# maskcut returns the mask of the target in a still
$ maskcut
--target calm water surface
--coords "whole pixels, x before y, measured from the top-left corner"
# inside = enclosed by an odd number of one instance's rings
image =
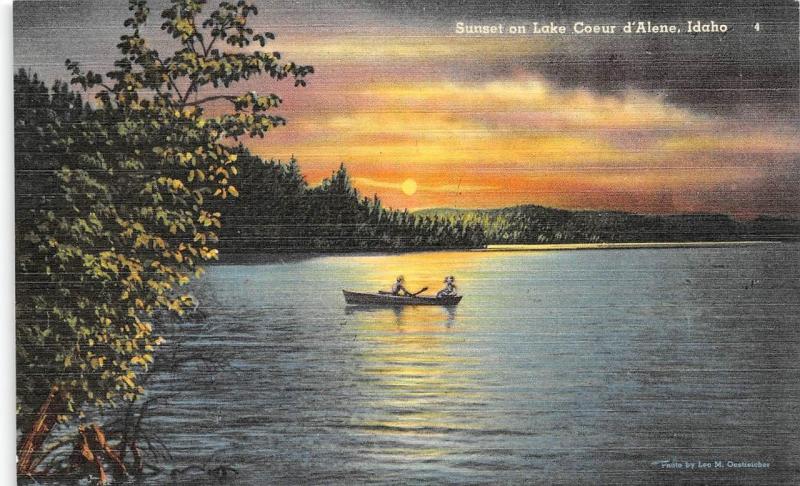
[[[176,374],[161,373],[151,392],[160,398],[147,422],[174,452],[169,467],[229,465],[238,470],[232,484],[383,482],[625,484],[683,481],[796,484],[800,476],[800,427],[797,419],[800,385],[798,369],[800,249],[796,244],[755,247],[490,253],[482,252],[421,253],[384,256],[330,256],[259,265],[212,266],[196,290],[208,318],[186,327],[182,352],[216,360],[186,362]],[[465,298],[457,308],[347,309],[340,289],[369,290],[388,287],[398,273],[405,275],[409,287],[438,289],[444,276],[453,273]],[[662,463],[712,462],[710,469],[690,470],[665,467]],[[726,461],[770,463],[768,469],[735,468]],[[201,484],[207,477],[186,472],[171,480]]]

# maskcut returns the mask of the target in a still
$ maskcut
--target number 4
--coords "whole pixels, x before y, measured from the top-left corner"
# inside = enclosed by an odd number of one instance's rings
[[[755,31],[760,32],[760,23],[756,23],[753,27]]]

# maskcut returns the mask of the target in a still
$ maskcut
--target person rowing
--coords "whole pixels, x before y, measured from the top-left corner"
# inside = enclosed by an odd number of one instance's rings
[[[424,287],[418,291],[413,293],[406,289],[404,285],[405,280],[403,276],[398,276],[395,282],[392,286],[390,292],[379,291],[379,293],[389,294],[396,296],[406,296],[413,297],[418,295],[428,289],[428,287]]]
[[[457,296],[457,288],[455,284],[455,278],[453,275],[445,277],[444,281],[445,287],[436,294],[436,298],[451,297]]]
[[[412,295],[412,293],[407,290],[404,286],[405,281],[403,275],[397,277],[395,283],[391,286],[391,295]]]

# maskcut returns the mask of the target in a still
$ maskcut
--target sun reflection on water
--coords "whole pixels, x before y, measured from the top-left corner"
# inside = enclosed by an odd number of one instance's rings
[[[480,401],[472,381],[479,368],[476,360],[459,353],[458,344],[463,341],[457,325],[457,310],[423,306],[379,309],[349,309],[360,338],[365,344],[363,351],[364,396],[369,397],[369,412],[353,418],[354,424],[362,432],[392,444],[396,458],[402,460],[423,459],[429,460],[448,454],[450,450],[445,439],[449,433],[473,429],[475,425],[452,413],[458,403]],[[381,454],[386,454],[387,448],[379,448]]]
[[[426,295],[433,295],[443,286],[444,276],[455,275],[459,291],[466,297],[458,307],[414,306],[389,308],[346,307],[347,321],[353,325],[360,343],[360,394],[365,403],[351,419],[353,428],[370,447],[364,452],[378,463],[385,463],[387,451],[391,451],[391,462],[424,461],[444,461],[443,456],[452,457],[470,454],[475,433],[489,425],[481,422],[488,398],[478,385],[484,372],[474,343],[469,342],[475,323],[473,305],[480,305],[478,300],[469,301],[471,289],[483,284],[486,260],[505,260],[503,255],[474,254],[462,252],[433,252],[386,256],[356,256],[348,259],[348,270],[357,291],[387,290],[398,275],[404,275],[407,287],[413,292],[427,286]]]

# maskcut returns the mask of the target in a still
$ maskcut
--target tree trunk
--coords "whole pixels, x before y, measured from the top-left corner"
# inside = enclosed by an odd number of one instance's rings
[[[111,448],[101,428],[95,424],[91,424],[92,440],[92,445],[95,450],[103,452],[107,459],[107,460],[111,462],[114,469],[114,473],[116,477],[124,476],[127,472],[126,466],[124,464],[118,453]]]
[[[78,431],[79,437],[69,461],[71,468],[76,469],[81,467],[86,464],[91,464],[98,476],[98,484],[106,484],[107,477],[102,463],[99,456],[93,448],[88,434],[83,426],[79,426]]]
[[[106,461],[111,463],[115,477],[120,478],[125,476],[127,469],[117,451],[113,450],[108,443],[106,438],[101,428],[95,424],[85,427],[81,425],[78,429],[79,438],[70,458],[70,465],[72,469],[82,468],[89,465],[97,475],[99,484],[105,484],[107,480],[107,475],[105,471],[105,465],[102,457],[104,456]]]
[[[40,407],[33,421],[31,428],[19,444],[17,453],[18,455],[17,474],[27,476],[32,475],[37,464],[36,457],[53,427],[56,423],[58,415],[63,414],[66,406],[58,386],[53,386],[50,391],[47,397]]]
[[[144,469],[144,465],[141,451],[137,446],[136,442],[132,442],[130,446],[134,460],[134,464],[133,466],[136,473],[140,475],[143,474]]]

